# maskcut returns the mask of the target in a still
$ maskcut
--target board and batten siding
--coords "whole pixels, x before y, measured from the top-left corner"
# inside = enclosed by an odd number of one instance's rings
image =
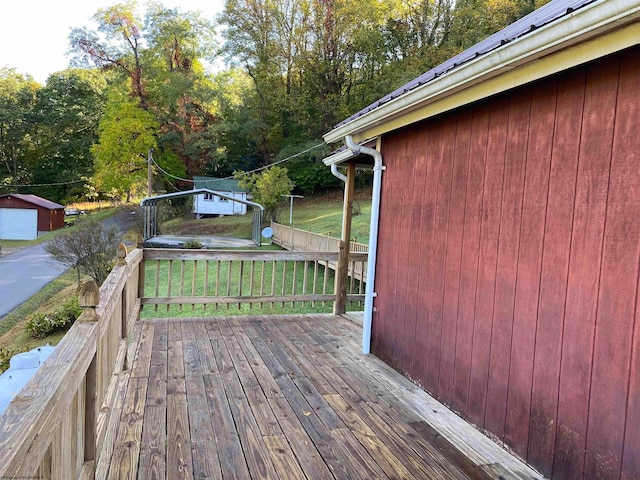
[[[636,47],[387,135],[382,138],[382,152],[387,168],[383,176],[372,352],[402,372],[480,428],[495,434],[547,477],[577,479],[640,479],[640,317],[639,288],[640,228],[640,47]]]

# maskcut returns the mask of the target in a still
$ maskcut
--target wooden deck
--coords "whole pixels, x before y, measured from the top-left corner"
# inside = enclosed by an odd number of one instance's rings
[[[428,395],[374,357],[360,354],[361,327],[345,319],[329,315],[263,316],[196,319],[145,320],[139,322],[135,361],[122,377],[108,435],[116,435],[115,447],[100,454],[96,478],[200,478],[373,479],[396,478],[442,479],[535,478],[535,474],[459,419],[452,413],[432,400]],[[467,438],[468,445],[454,438]]]

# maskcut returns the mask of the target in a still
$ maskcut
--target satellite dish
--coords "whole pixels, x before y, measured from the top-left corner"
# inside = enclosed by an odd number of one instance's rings
[[[273,229],[270,227],[266,227],[261,231],[262,235],[264,238],[268,238],[270,239],[273,235]]]

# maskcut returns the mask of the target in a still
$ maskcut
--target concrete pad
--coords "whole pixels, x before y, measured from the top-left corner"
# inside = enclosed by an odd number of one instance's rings
[[[195,236],[165,235],[153,236],[144,243],[146,245],[158,248],[181,248],[187,241],[197,240],[206,248],[253,248],[257,246],[251,239],[243,239],[230,237],[210,236]]]

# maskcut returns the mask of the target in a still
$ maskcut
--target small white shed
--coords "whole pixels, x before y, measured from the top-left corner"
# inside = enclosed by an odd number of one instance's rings
[[[235,202],[225,197],[236,198],[243,201],[247,201],[247,193],[244,189],[240,188],[238,181],[233,179],[222,179],[207,177],[196,176],[194,179],[194,188],[199,189],[203,188],[217,192],[223,193],[226,197],[218,196],[213,193],[206,193],[195,195],[193,211],[197,219],[206,216],[245,215],[247,211],[246,203]]]

